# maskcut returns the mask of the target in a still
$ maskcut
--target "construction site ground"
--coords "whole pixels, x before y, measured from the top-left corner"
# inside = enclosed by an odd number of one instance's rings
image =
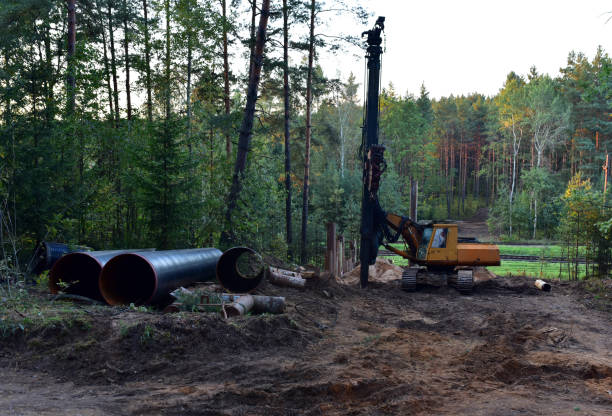
[[[169,314],[135,309],[51,302],[51,295],[31,290],[28,296],[31,308],[3,305],[3,335],[0,341],[0,415],[13,415],[481,415],[612,415],[612,283],[554,282],[552,293],[541,292],[533,286],[533,279],[522,277],[493,277],[485,271],[479,271],[473,295],[465,296],[448,287],[421,287],[414,294],[400,291],[395,266],[382,261],[372,268],[373,281],[365,291],[357,285],[358,270],[340,279],[323,279],[302,290],[263,285],[257,292],[286,297],[288,306],[285,315],[246,316],[225,320],[216,313],[185,312]]]

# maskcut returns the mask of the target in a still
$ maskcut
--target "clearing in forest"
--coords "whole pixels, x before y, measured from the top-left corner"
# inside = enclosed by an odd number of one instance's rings
[[[472,296],[459,295],[454,289],[423,287],[413,294],[400,291],[397,280],[373,281],[366,291],[341,280],[321,281],[304,291],[265,285],[259,289],[267,294],[285,296],[289,305],[285,314],[236,317],[227,321],[212,313],[190,313],[163,314],[143,309],[50,303],[50,295],[32,292],[20,302],[4,304],[0,345],[0,406],[4,415],[367,415],[371,414],[506,415],[576,414],[609,415],[612,407],[612,281],[589,285],[582,283],[554,283],[552,293],[538,291],[529,277],[493,278],[481,272]],[[378,271],[392,275],[395,266],[388,264]]]

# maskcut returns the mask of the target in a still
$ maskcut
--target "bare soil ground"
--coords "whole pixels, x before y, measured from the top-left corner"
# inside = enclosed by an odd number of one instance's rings
[[[482,272],[473,295],[464,296],[449,288],[422,287],[415,293],[402,292],[394,279],[373,283],[366,289],[333,280],[321,282],[303,291],[265,286],[258,292],[286,297],[289,305],[286,315],[246,316],[226,321],[214,314],[198,313],[163,314],[97,306],[79,306],[72,318],[58,319],[34,331],[19,331],[0,340],[0,415],[458,415],[612,415],[612,307],[601,299],[612,292],[612,282],[607,281],[594,294],[582,283],[554,283],[550,294],[536,290],[532,278],[493,278]],[[48,295],[32,294],[45,303]]]

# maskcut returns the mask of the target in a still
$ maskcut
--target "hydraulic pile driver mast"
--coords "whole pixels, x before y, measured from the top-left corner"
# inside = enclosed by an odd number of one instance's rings
[[[473,289],[473,267],[496,266],[500,264],[499,248],[495,245],[479,243],[474,237],[459,237],[457,224],[432,222],[418,223],[407,217],[386,212],[381,208],[378,198],[378,190],[381,177],[386,168],[384,157],[385,147],[378,144],[380,75],[382,47],[381,33],[384,29],[384,17],[379,17],[373,29],[363,33],[362,36],[367,36],[367,91],[361,150],[363,161],[363,192],[362,203],[360,269],[360,283],[363,288],[367,287],[369,266],[375,263],[379,246],[384,245],[388,250],[409,260],[411,266],[405,268],[402,274],[401,285],[402,289],[409,291],[415,290],[418,282],[427,284],[444,281],[462,293],[469,294]],[[391,245],[397,241],[401,235],[405,243],[405,249],[401,250]]]
[[[361,231],[360,260],[361,268],[360,281],[363,288],[367,286],[369,264],[376,260],[379,243],[377,237],[378,228],[375,223],[375,210],[379,208],[377,194],[380,175],[384,169],[384,160],[382,159],[384,147],[378,145],[379,109],[380,72],[381,68],[382,40],[381,34],[384,29],[385,17],[379,16],[373,29],[362,33],[362,37],[367,36],[366,42],[367,46],[366,54],[367,64],[367,95],[365,105],[365,115],[361,151],[364,165]]]

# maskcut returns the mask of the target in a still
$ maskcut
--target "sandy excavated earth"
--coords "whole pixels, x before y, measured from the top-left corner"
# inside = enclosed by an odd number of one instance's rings
[[[486,273],[478,274],[474,294],[464,297],[451,288],[420,287],[415,294],[400,291],[395,266],[382,264],[369,289],[361,290],[354,279],[320,281],[303,291],[264,286],[258,292],[287,297],[288,307],[286,315],[248,316],[226,321],[214,314],[198,313],[161,314],[131,311],[125,309],[81,306],[86,312],[69,325],[61,321],[42,330],[6,337],[0,341],[0,415],[443,415],[612,415],[612,309],[578,284],[554,284],[550,294],[536,290],[529,278],[492,278]]]

